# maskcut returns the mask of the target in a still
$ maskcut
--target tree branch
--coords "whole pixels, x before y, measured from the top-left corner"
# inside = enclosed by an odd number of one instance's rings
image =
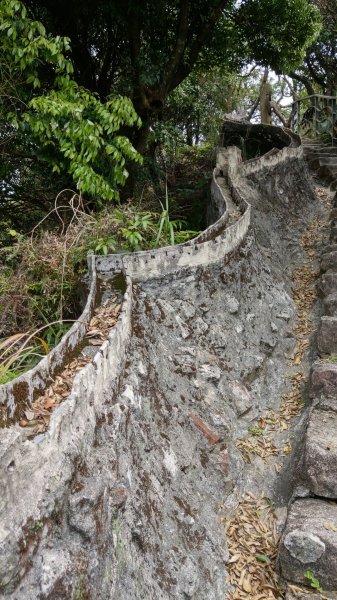
[[[206,21],[202,25],[202,29],[201,31],[192,44],[190,50],[188,58],[185,62],[180,64],[175,73],[172,74],[171,80],[166,82],[166,91],[169,92],[176,88],[191,71],[196,62],[200,52],[209,37],[212,33],[216,22],[229,0],[219,0],[210,12]]]
[[[188,30],[189,24],[189,15],[191,7],[191,0],[180,0],[180,14],[176,38],[175,47],[171,58],[167,65],[166,70],[163,81],[163,87],[166,88],[178,66],[183,56],[185,50]]]

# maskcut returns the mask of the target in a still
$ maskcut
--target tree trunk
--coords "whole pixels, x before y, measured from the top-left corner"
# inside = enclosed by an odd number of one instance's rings
[[[261,123],[269,125],[272,124],[272,120],[271,113],[272,115],[271,106],[271,93],[272,89],[270,84],[268,82],[268,70],[266,69],[261,83],[260,92],[260,105],[261,119]]]

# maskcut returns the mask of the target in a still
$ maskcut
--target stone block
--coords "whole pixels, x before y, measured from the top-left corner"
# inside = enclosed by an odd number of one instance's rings
[[[323,274],[322,273],[321,279],[319,285],[320,290],[324,296],[327,296],[332,294],[336,292],[337,290],[337,273],[329,271]]]
[[[311,377],[311,391],[312,395],[318,397],[322,395],[324,396],[328,396],[332,395],[337,396],[337,363],[327,362],[316,362],[313,366]]]
[[[325,354],[337,354],[337,317],[323,316],[321,319],[321,323],[318,335],[318,348],[320,353]]]
[[[319,407],[312,412],[309,422],[304,441],[302,471],[301,475],[303,484],[312,492],[318,496],[337,499],[337,438],[336,434],[337,430],[337,402],[336,404],[336,411],[332,410],[323,410]]]
[[[336,271],[337,269],[337,251],[332,251],[334,252],[325,253],[322,258],[321,264],[321,268],[322,272],[324,272],[330,270]]]
[[[308,580],[304,575],[306,571],[311,571],[319,581],[323,589],[337,589],[337,504],[320,499],[304,498],[294,502],[289,510],[286,526],[281,539],[279,550],[279,562],[282,576],[289,581],[296,583],[308,585]]]
[[[337,316],[337,289],[336,292],[332,293],[325,297],[323,304],[323,310],[325,315],[330,316]]]

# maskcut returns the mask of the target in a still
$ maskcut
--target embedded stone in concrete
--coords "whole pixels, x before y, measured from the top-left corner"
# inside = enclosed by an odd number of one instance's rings
[[[309,570],[314,573],[323,589],[337,589],[337,504],[318,499],[306,498],[295,501],[290,508],[285,529],[280,543],[279,556],[279,562],[282,576],[295,583],[308,584],[308,580],[304,574]]]
[[[319,407],[312,412],[306,434],[304,444],[304,452],[302,468],[302,478],[303,482],[309,490],[318,496],[333,498],[337,498],[337,412],[330,410],[321,410]]]
[[[243,384],[238,381],[234,380],[234,381],[229,382],[230,392],[231,398],[234,404],[238,416],[241,416],[248,412],[252,407],[252,401],[251,396],[247,388]]]
[[[337,363],[327,362],[322,363],[316,362],[313,367],[311,378],[311,389],[312,395],[317,396],[323,395],[326,396],[333,395],[337,395]],[[336,404],[337,407],[337,401]]]
[[[329,271],[323,274],[322,273],[321,280],[319,286],[319,287],[321,291],[324,296],[327,296],[334,293],[337,289],[337,273]]]
[[[330,270],[334,270],[334,272],[337,268],[337,251],[333,251],[335,252],[330,252],[323,255],[321,263],[321,268],[322,272],[324,272]]]
[[[337,316],[337,291],[334,293],[330,294],[325,298],[323,303],[324,309],[324,314],[328,316]]]
[[[337,317],[323,316],[321,319],[321,323],[318,336],[318,348],[320,353],[327,354],[337,354]]]

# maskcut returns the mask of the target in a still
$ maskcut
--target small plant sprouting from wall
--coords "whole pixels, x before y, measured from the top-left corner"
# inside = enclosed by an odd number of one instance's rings
[[[309,583],[311,587],[319,592],[321,592],[323,591],[320,585],[320,583],[312,571],[309,570],[304,573],[304,576],[307,580],[308,578],[308,583]]]

